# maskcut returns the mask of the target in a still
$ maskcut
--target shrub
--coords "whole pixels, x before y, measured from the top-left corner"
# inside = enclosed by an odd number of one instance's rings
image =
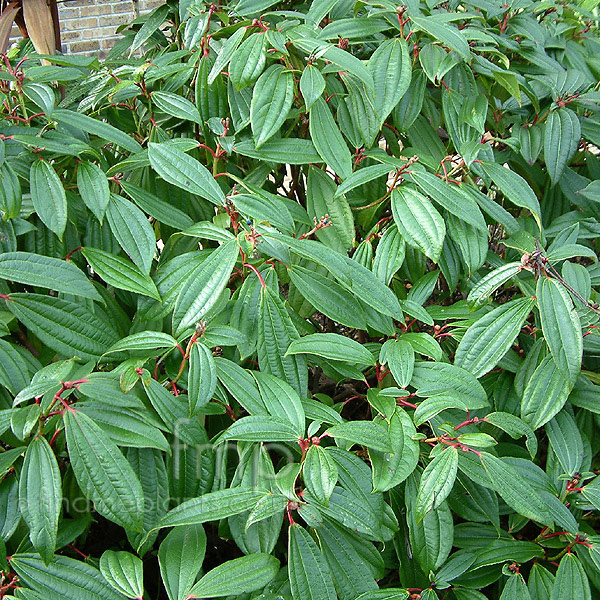
[[[2,596],[80,600],[230,598],[273,600],[591,599],[600,595],[598,436],[598,282],[600,100],[596,2],[406,2],[315,1],[307,4],[241,0],[227,8],[184,0],[167,4],[129,26],[105,62],[75,56],[39,57],[24,43],[5,59],[0,84],[3,95],[0,286],[2,296],[0,358]]]

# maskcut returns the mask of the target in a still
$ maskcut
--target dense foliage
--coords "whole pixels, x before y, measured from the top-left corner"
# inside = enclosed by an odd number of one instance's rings
[[[579,0],[566,6],[551,0],[406,1],[318,0],[308,3],[243,0],[226,7],[181,0],[167,4],[129,26],[107,59],[35,55],[26,41],[9,52],[2,65],[0,315],[0,538],[1,598],[82,600],[230,598],[272,600],[434,600],[556,600],[600,598],[600,481],[598,467],[600,402],[597,239],[600,232],[600,60],[596,0]]]

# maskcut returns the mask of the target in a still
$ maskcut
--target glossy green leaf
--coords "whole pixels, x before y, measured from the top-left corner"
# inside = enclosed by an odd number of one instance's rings
[[[532,298],[521,298],[509,302],[498,307],[485,315],[471,326],[462,338],[456,351],[455,360],[455,365],[463,368],[480,377],[490,371],[502,358],[511,347],[518,335],[535,302]]]
[[[421,521],[430,510],[435,510],[448,496],[453,488],[456,477],[458,466],[458,450],[451,446],[442,450],[427,466],[422,475],[415,508],[417,520]]]
[[[161,576],[170,600],[186,600],[201,568],[205,555],[207,543],[207,537],[201,524],[174,528],[161,543],[158,553]]]
[[[360,364],[374,364],[374,360],[372,354],[366,348],[350,338],[331,333],[316,333],[292,341],[288,348],[286,355],[303,354],[314,354],[325,358]]]
[[[141,531],[143,517],[143,492],[140,483],[129,464],[115,444],[108,439],[100,427],[86,415],[78,411],[69,410],[64,412],[65,431],[71,464],[79,486],[89,499],[93,501],[96,510],[110,520],[135,531]]]
[[[227,561],[210,571],[200,579],[190,592],[189,598],[211,598],[251,592],[261,589],[267,585],[275,576],[279,569],[279,561],[273,556],[259,553]]]
[[[318,546],[308,532],[298,524],[294,524],[289,528],[288,565],[288,572],[293,600],[335,600],[336,596],[335,590],[329,567]]]
[[[144,590],[143,581],[143,565],[141,559],[128,552],[120,551],[107,550],[102,555],[99,562],[100,571],[111,587],[128,598],[134,599],[138,599],[142,598]]]
[[[62,498],[61,479],[57,460],[52,449],[46,440],[41,437],[37,437],[29,445],[26,452],[22,471],[19,478],[19,505],[22,516],[29,528],[29,537],[34,547],[43,559],[45,564],[49,564],[53,557],[57,541],[58,523],[61,512]]]
[[[552,184],[557,184],[565,169],[578,147],[581,136],[581,126],[577,114],[570,109],[563,107],[551,112],[548,116],[546,123],[544,137],[544,158]]]
[[[200,162],[175,147],[164,144],[149,143],[148,156],[153,169],[166,181],[182,189],[206,199],[219,206],[223,204],[225,199],[224,194],[211,174]]]
[[[77,186],[82,199],[87,206],[101,223],[102,223],[110,198],[110,192],[108,180],[105,173],[94,163],[87,161],[79,163],[77,170]]]
[[[31,197],[34,208],[43,223],[61,239],[65,230],[67,222],[67,204],[65,191],[62,183],[49,161],[36,160],[31,165],[29,176],[31,189]]]
[[[183,119],[192,121],[196,123],[202,124],[202,120],[198,109],[188,100],[177,94],[170,92],[156,91],[151,94],[151,100],[155,106],[161,111],[179,119]]]
[[[150,276],[145,274],[133,263],[123,258],[95,248],[87,247],[82,249],[82,252],[90,266],[105,282],[114,287],[151,297],[160,300],[160,297],[155,285]]]
[[[212,352],[201,342],[193,344],[190,352],[189,363],[188,388],[189,405],[190,415],[192,416],[201,408],[210,402],[214,394],[217,383],[217,375]]]
[[[239,248],[236,239],[224,243],[211,253],[209,257],[193,270],[188,280],[189,284],[181,290],[176,301],[173,316],[176,333],[181,333],[186,329],[195,325],[217,301],[220,294],[225,288],[238,256]]]
[[[580,320],[567,291],[557,280],[546,277],[539,277],[536,290],[537,302],[540,313],[540,319],[544,336],[557,366],[569,383],[573,385],[580,371],[583,352],[583,341]]]
[[[342,179],[346,179],[351,173],[352,169],[352,162],[350,152],[338,128],[327,104],[323,98],[319,98],[313,103],[309,114],[310,136],[317,151],[325,163],[333,169]]]
[[[436,263],[439,258],[442,250],[446,229],[443,219],[427,198],[415,190],[404,187],[393,189],[392,196],[392,209],[395,223],[406,243],[422,252]]]
[[[282,65],[272,65],[259,78],[254,89],[251,105],[251,114],[250,121],[257,150],[277,132],[285,120],[292,105],[294,89],[294,82],[292,74],[284,69]]]

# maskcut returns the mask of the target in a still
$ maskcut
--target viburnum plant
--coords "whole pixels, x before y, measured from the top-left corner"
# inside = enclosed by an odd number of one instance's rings
[[[311,3],[241,0],[228,6],[172,1],[130,25],[107,59],[36,55],[26,41],[2,58],[0,318],[0,474],[0,598],[82,600],[228,598],[266,600],[567,600],[600,598],[599,364],[597,239],[600,232],[600,51],[597,0],[579,0],[565,5],[549,0],[406,1],[317,0]]]

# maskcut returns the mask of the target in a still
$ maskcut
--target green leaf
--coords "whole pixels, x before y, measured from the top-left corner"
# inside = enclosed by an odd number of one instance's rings
[[[303,436],[305,432],[305,414],[300,397],[294,389],[284,381],[272,375],[258,371],[254,371],[253,375],[257,382],[263,402],[268,411],[273,417],[277,417],[289,421],[295,428],[298,438]]]
[[[241,155],[265,161],[278,163],[282,162],[292,165],[299,165],[315,163],[318,164],[323,162],[323,161],[310,140],[294,138],[284,138],[282,139],[271,139],[265,142],[259,149],[255,148],[254,142],[250,140],[246,140],[239,142],[234,145],[233,151]]]
[[[112,232],[119,244],[131,259],[145,274],[149,274],[156,249],[156,238],[152,227],[143,212],[138,209],[135,205],[120,196],[113,194],[109,203],[106,215]]]
[[[229,70],[229,76],[236,89],[240,90],[256,81],[264,69],[266,62],[266,34],[262,32],[251,34],[235,52],[232,57]]]
[[[158,552],[159,563],[162,580],[170,600],[186,600],[200,570],[205,556],[207,539],[202,525],[189,525],[185,527],[174,528],[161,543]]]
[[[29,528],[29,537],[34,547],[40,554],[46,565],[52,560],[57,541],[58,523],[61,511],[62,499],[61,479],[58,463],[51,447],[43,437],[37,437],[28,446],[19,480],[19,507],[24,520]]]
[[[123,600],[123,596],[110,587],[99,571],[94,567],[87,563],[63,556],[56,556],[47,566],[35,554],[14,554],[10,563],[22,582],[40,594],[43,598],[52,598],[59,597],[64,600]]]
[[[155,285],[150,276],[145,274],[133,263],[123,258],[95,248],[87,247],[81,249],[91,268],[106,282],[114,287],[150,297],[160,301],[160,297]]]
[[[542,426],[554,417],[563,407],[567,400],[569,388],[566,378],[558,368],[552,356],[546,356],[532,374],[524,390],[521,402],[521,416],[534,430]]]
[[[415,354],[413,348],[409,342],[400,339],[388,340],[384,345],[380,354],[380,362],[387,364],[397,384],[402,388],[406,388],[411,381],[414,368],[415,358]]]
[[[411,63],[408,53],[408,47],[406,41],[400,38],[393,38],[380,43],[375,51],[371,56],[368,63],[368,68],[373,77],[374,85],[374,107],[381,122],[383,122],[396,106],[408,89],[411,79]]]
[[[193,221],[188,215],[171,204],[160,199],[153,194],[140,187],[128,182],[122,181],[119,183],[123,189],[143,211],[147,213],[160,222],[180,230],[185,230],[193,226]]]
[[[150,96],[151,100],[159,110],[179,119],[188,120],[199,124],[203,123],[198,109],[187,99],[177,94],[171,92],[155,91]]]
[[[338,187],[335,193],[337,195],[345,194],[354,189],[385,175],[388,175],[392,168],[389,164],[374,164],[355,171]]]
[[[321,503],[327,505],[336,484],[338,476],[338,470],[336,464],[320,446],[312,445],[307,452],[303,466],[303,480],[311,494]]]
[[[279,560],[272,556],[262,553],[257,553],[227,561],[210,571],[200,579],[190,592],[189,598],[210,598],[243,594],[264,588],[275,576],[279,570]]]
[[[517,275],[523,268],[520,262],[512,262],[504,265],[490,272],[476,283],[469,293],[466,301],[474,305],[483,304],[489,298],[492,293],[502,285]]]
[[[336,600],[337,597],[328,564],[314,540],[304,528],[297,524],[293,524],[289,529],[288,564],[288,573],[293,600]]]
[[[253,442],[260,442],[264,441],[275,442],[297,442],[299,438],[298,432],[295,426],[279,417],[263,415],[258,415],[254,416],[248,416],[238,420],[226,429],[218,439],[218,444],[228,440],[235,440]]]
[[[313,104],[321,97],[326,85],[325,80],[320,71],[314,65],[308,64],[302,73],[299,84],[302,95],[305,101],[306,110],[310,110]]]
[[[395,222],[406,243],[422,252],[433,261],[437,262],[441,254],[446,231],[443,218],[427,198],[415,190],[404,186],[392,190],[392,210]]]
[[[363,309],[355,300],[351,292],[333,280],[315,271],[294,265],[287,270],[293,284],[308,301],[318,310],[336,322],[349,327],[366,330],[366,320]]]
[[[84,360],[95,360],[107,351],[117,340],[117,334],[111,326],[81,305],[57,298],[35,294],[19,293],[10,295],[7,307],[18,319],[44,343],[66,357],[72,357],[77,356]]]
[[[137,32],[131,44],[129,51],[130,58],[134,53],[137,50],[143,46],[159,28],[164,22],[169,12],[169,7],[165,5],[161,5],[151,12],[146,20]]]
[[[71,127],[99,137],[115,144],[130,152],[135,153],[142,151],[142,147],[130,136],[124,132],[110,124],[77,112],[63,109],[54,109],[52,118]]]
[[[210,349],[200,342],[196,342],[191,348],[189,360],[188,391],[190,416],[195,415],[198,410],[208,404],[211,400],[215,392],[217,381],[216,367],[214,363],[213,355]]]
[[[73,263],[48,256],[27,252],[5,252],[0,255],[0,278],[32,286],[46,288],[95,300],[103,301],[101,297],[81,270],[76,267]]]
[[[294,81],[292,73],[288,71],[281,65],[272,65],[259,78],[254,89],[251,104],[251,125],[257,150],[278,131],[285,120],[292,105],[294,90]]]
[[[421,16],[415,14],[411,10],[410,17],[410,22],[419,29],[423,30],[435,39],[441,42],[445,45],[458,53],[465,61],[469,61],[471,55],[468,42],[461,32],[451,25],[447,23],[442,24],[441,22],[435,20],[433,16],[429,17]]]
[[[577,149],[581,136],[581,127],[579,119],[576,113],[570,109],[563,107],[551,112],[548,116],[545,127],[544,140],[544,157],[547,170],[553,185],[558,183],[567,165]]]
[[[351,363],[372,365],[375,361],[371,352],[361,344],[350,338],[338,334],[330,333],[315,333],[292,341],[287,350],[285,356],[297,354],[312,354],[333,360],[338,360]]]
[[[491,370],[502,358],[513,344],[532,309],[535,302],[532,298],[520,298],[501,305],[488,313],[471,325],[461,340],[455,354],[455,365],[467,370],[477,377],[481,377]]]
[[[480,457],[481,463],[493,484],[494,488],[507,504],[518,513],[528,518],[551,527],[554,521],[542,497],[522,475],[512,466],[508,462],[483,451]]]
[[[144,331],[132,334],[123,338],[108,349],[107,353],[123,351],[130,351],[132,352],[139,351],[171,349],[177,347],[177,340],[170,335],[166,333],[154,331]]]
[[[352,173],[352,159],[349,150],[333,117],[327,104],[321,96],[313,104],[309,112],[309,118],[310,136],[317,151],[325,163],[329,166],[339,175],[341,179],[345,179]]]
[[[198,161],[175,147],[166,144],[150,143],[148,147],[148,156],[152,167],[162,179],[182,189],[206,199],[218,206],[224,205],[225,197],[221,189],[206,167]]]
[[[231,59],[236,49],[241,43],[246,31],[245,27],[240,27],[228,38],[222,46],[218,55],[208,75],[208,83],[209,85],[213,83],[224,69]]]
[[[423,472],[416,502],[415,513],[418,521],[422,520],[431,509],[435,510],[448,496],[452,490],[456,477],[458,466],[458,450],[452,446],[443,449],[429,464]]]
[[[515,172],[497,163],[491,162],[481,162],[484,171],[492,180],[506,198],[513,204],[520,207],[526,208],[531,212],[541,229],[541,212],[538,200],[533,191],[526,181],[519,175]]]
[[[236,239],[225,242],[212,252],[208,258],[194,269],[187,280],[187,285],[183,287],[177,298],[173,313],[173,322],[176,335],[180,334],[187,329],[194,326],[217,302],[221,293],[225,289],[239,253],[239,247]]]
[[[162,528],[167,527],[196,525],[225,518],[251,510],[261,497],[269,492],[265,490],[238,487],[225,489],[205,494],[201,497],[189,499],[167,513],[160,522],[159,526]]]
[[[592,596],[587,575],[581,562],[573,553],[567,553],[561,559],[552,590],[551,600],[561,600],[567,597],[577,598],[583,600],[591,600]]]
[[[31,196],[34,208],[43,223],[61,239],[65,230],[67,221],[67,204],[65,191],[59,177],[49,162],[42,160],[35,160],[31,165],[29,177],[30,181]]]
[[[424,171],[416,171],[409,177],[431,200],[461,220],[486,233],[488,232],[485,220],[476,202],[461,187],[448,183],[428,172]]]
[[[342,440],[353,443],[359,444],[380,452],[392,452],[393,449],[390,437],[387,431],[372,421],[348,421],[348,422],[330,427],[327,431],[327,435]]]
[[[110,191],[107,177],[105,173],[94,163],[87,161],[82,161],[77,168],[77,186],[80,194],[85,204],[102,224],[104,217],[110,199]]]
[[[118,592],[131,599],[141,599],[144,591],[143,580],[143,564],[141,559],[128,552],[120,551],[106,550],[102,555],[99,562],[100,571],[108,583]]]
[[[325,172],[315,167],[309,167],[307,183],[307,199],[306,208],[309,216],[318,223],[324,216],[329,215],[330,225],[320,229],[316,232],[316,236],[319,241],[341,253],[345,253],[353,245],[355,237],[355,224],[351,209],[347,200],[343,197],[335,195],[336,186],[331,176]]]
[[[64,412],[65,431],[72,468],[80,488],[94,503],[96,511],[114,522],[134,531],[140,531],[142,527],[144,499],[141,485],[131,467],[116,445],[108,439],[104,431],[85,414],[70,409]]]
[[[567,290],[555,279],[543,276],[538,279],[536,293],[543,334],[557,366],[572,388],[580,372],[583,353],[583,340],[580,320]]]
[[[288,313],[279,296],[279,292],[275,292],[268,287],[262,287],[261,292],[258,326],[258,339],[257,346],[258,360],[261,370],[268,372],[286,381],[302,397],[306,395],[307,377],[306,360],[304,356],[293,355],[287,356],[286,353],[293,340],[298,339],[298,334]]]
[[[509,92],[512,97],[516,99],[519,105],[521,105],[521,92],[518,79],[516,74],[508,71],[494,70],[493,75],[494,79],[505,89]]]
[[[419,443],[411,438],[416,435],[416,429],[409,415],[402,409],[397,407],[389,422],[382,420],[375,420],[381,427],[387,430],[392,446],[392,452],[384,453],[369,449],[372,466],[373,490],[383,492],[389,490],[403,482],[416,468],[419,456]]]

